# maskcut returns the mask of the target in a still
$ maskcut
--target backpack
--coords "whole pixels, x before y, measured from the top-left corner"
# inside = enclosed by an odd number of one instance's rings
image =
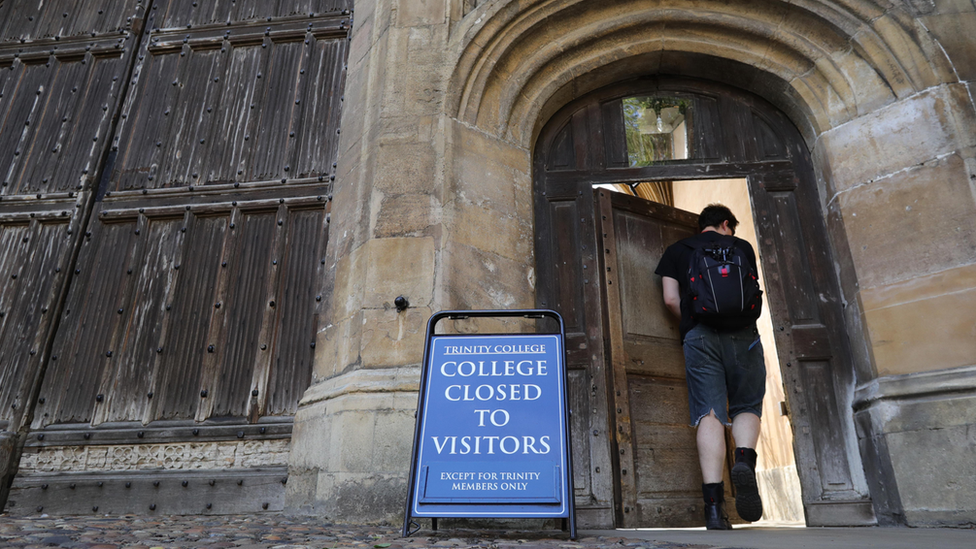
[[[735,328],[747,326],[760,317],[762,306],[762,292],[759,287],[758,278],[746,255],[732,237],[724,237],[717,241],[688,245],[693,248],[688,273],[688,295],[691,300],[691,316],[695,321],[717,328]]]

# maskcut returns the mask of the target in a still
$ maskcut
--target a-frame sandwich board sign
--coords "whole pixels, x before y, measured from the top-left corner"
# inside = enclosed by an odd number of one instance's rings
[[[436,518],[563,518],[572,539],[577,539],[573,490],[563,320],[557,312],[548,309],[508,310],[444,311],[434,314],[428,322],[403,531],[405,538],[419,529],[413,518],[431,518],[436,528]],[[555,320],[559,333],[473,334],[435,334],[436,323],[445,319],[477,318],[520,317]]]

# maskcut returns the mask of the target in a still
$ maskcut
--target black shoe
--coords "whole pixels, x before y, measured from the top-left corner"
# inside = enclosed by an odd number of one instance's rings
[[[762,500],[759,492],[755,473],[756,451],[748,448],[735,448],[736,460],[731,472],[731,478],[735,489],[736,497],[735,502],[737,511],[741,519],[750,522],[758,521],[762,516],[763,512]]]
[[[724,483],[717,483],[713,484],[702,484],[702,490],[705,504],[704,507],[704,512],[707,530],[731,530],[732,528],[727,514],[724,509]]]

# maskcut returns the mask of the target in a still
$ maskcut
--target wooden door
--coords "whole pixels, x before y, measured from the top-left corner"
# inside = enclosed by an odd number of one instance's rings
[[[621,510],[619,523],[624,527],[700,527],[702,514],[701,479],[694,428],[690,427],[683,353],[677,321],[663,304],[661,278],[653,273],[665,249],[672,243],[697,233],[697,214],[599,188],[596,192],[598,231],[604,252],[601,270],[606,307],[606,323],[613,383],[611,415],[614,419],[617,456],[620,465],[616,468]]]
[[[11,311],[15,324],[0,318],[0,338],[14,337],[18,345],[0,345],[0,403],[15,413],[0,413],[0,430],[28,432],[14,489],[18,505],[54,512],[134,512],[152,508],[165,512],[246,512],[281,508],[292,417],[310,380],[320,313],[326,302],[324,269],[349,33],[351,0],[230,1],[192,2],[182,0],[77,2],[61,0],[16,8],[0,3],[4,35],[19,38],[16,44],[0,44],[0,83],[6,96],[0,102],[0,152],[16,161],[7,169],[0,212],[0,274],[13,276],[26,284],[0,289],[0,312]],[[241,482],[209,482],[213,490],[180,490],[179,482],[165,480],[187,469],[225,469]],[[237,478],[250,464],[266,464],[254,484]],[[88,475],[63,482],[52,473]],[[8,257],[21,266],[8,273]]]

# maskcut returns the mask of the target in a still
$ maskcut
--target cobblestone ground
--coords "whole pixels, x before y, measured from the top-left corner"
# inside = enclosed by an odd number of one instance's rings
[[[600,549],[634,547],[669,549],[703,547],[642,541],[618,537],[583,537],[571,542],[567,534],[553,531],[541,532],[482,530],[448,530],[435,532],[423,530],[409,538],[401,538],[398,528],[378,526],[323,525],[317,518],[274,515],[244,516],[74,517],[16,518],[0,514],[0,548],[35,549],[57,547],[72,549],[236,548],[243,549],[337,549],[345,548],[408,549],[431,547],[443,548],[528,549],[556,548],[565,549]]]

